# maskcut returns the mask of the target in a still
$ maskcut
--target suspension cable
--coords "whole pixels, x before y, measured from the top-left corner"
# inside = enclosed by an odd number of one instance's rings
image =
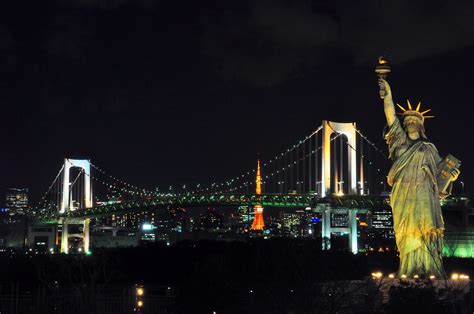
[[[339,186],[340,192],[343,192],[344,180],[344,176],[343,157],[344,153],[343,146],[343,138],[341,137],[340,141],[339,139],[340,145],[340,177],[339,182],[340,188]]]
[[[295,165],[303,160],[303,157],[298,160],[292,160],[281,169],[285,171],[285,172],[289,172],[291,176],[292,170],[295,168]],[[251,181],[249,182],[245,182],[243,183],[239,186],[225,190],[229,192],[231,191],[235,191],[245,187],[245,184],[255,184],[253,183],[255,182]],[[330,143],[334,141],[342,135],[344,135],[341,133],[334,133],[337,135],[330,139]],[[318,152],[323,148],[321,147],[316,148],[318,149],[311,151],[311,155],[315,154],[317,156]],[[293,182],[292,177],[291,178],[288,184],[289,184],[289,190],[295,190],[294,189],[292,185]],[[306,157],[310,155],[308,154],[307,153]]]
[[[282,159],[288,154],[291,156],[293,155],[291,153],[298,149],[300,146],[322,130],[322,126],[319,126],[318,128],[296,144],[283,151],[282,153],[275,156],[267,161],[269,162],[264,162],[261,167],[263,169],[273,164],[273,162],[277,160]],[[230,186],[235,182],[241,180],[250,175],[254,174],[256,170],[252,169],[240,175],[229,180],[224,181],[220,183],[212,183],[210,187],[199,189],[198,192],[203,191],[207,191],[212,190],[213,187],[217,188],[220,187],[224,187],[225,185]],[[216,192],[215,188],[213,192]],[[289,162],[293,162],[292,160]],[[293,175],[293,173],[290,174]]]
[[[39,204],[42,204],[45,200],[46,197],[56,182],[60,176],[62,172],[64,169],[64,164],[60,169],[55,178],[46,191],[41,199]]]
[[[387,159],[388,159],[387,155],[372,142],[364,135],[362,134],[360,130],[356,128],[357,129],[355,129],[358,134],[370,145],[379,153],[384,157]]]
[[[318,161],[319,163],[318,142],[318,136],[315,136],[315,146],[316,150],[315,157],[315,188],[316,194],[320,195],[319,194],[319,173],[319,166]]]

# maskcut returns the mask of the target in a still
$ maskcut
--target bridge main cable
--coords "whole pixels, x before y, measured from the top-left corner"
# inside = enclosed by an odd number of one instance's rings
[[[194,192],[196,193],[209,192],[215,193],[219,193],[223,191],[227,191],[236,190],[235,188],[220,190],[215,189],[219,187],[231,186],[235,182],[240,181],[248,176],[252,175],[253,176],[255,172],[255,168],[246,172],[231,179],[223,181],[220,183],[213,183],[209,186],[205,188],[200,188]],[[290,147],[284,151],[270,159],[262,164],[262,169],[274,164],[277,161],[282,159],[286,156],[305,143],[322,130],[322,126],[319,126],[318,128],[296,144]],[[241,188],[253,183],[253,177],[247,180],[247,181],[242,183],[238,188]],[[198,186],[202,186],[199,183]]]

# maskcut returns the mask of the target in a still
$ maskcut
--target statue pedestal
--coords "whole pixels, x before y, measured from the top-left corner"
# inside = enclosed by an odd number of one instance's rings
[[[449,279],[445,280],[437,279],[432,280],[428,279],[424,280],[416,279],[380,278],[382,279],[373,279],[374,287],[381,293],[383,305],[392,302],[397,302],[396,298],[406,298],[406,296],[416,298],[418,294],[425,296],[430,295],[434,298],[441,300],[448,300],[451,302],[459,302],[465,299],[470,293],[471,280],[467,279],[456,279],[458,280]]]
[[[378,279],[365,278],[364,280],[336,280],[316,281],[312,287],[305,294],[304,299],[313,302],[318,313],[379,313],[383,312],[392,313],[444,313],[450,313],[452,308],[471,309],[470,314],[474,308],[474,296],[471,295],[474,290],[470,288],[471,280],[435,280],[423,281],[419,280],[382,278]],[[305,312],[295,310],[296,313]]]

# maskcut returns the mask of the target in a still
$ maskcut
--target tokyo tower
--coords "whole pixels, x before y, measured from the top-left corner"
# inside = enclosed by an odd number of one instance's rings
[[[251,228],[251,230],[259,231],[263,230],[264,226],[265,226],[264,222],[263,213],[263,208],[260,204],[256,204],[254,207],[254,219]],[[256,194],[260,196],[262,192],[261,187],[262,179],[261,181],[260,161],[259,159],[257,164],[256,185]]]

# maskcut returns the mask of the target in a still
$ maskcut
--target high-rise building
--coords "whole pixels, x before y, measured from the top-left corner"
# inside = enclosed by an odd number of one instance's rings
[[[172,223],[170,227],[171,232],[172,231],[181,232],[188,232],[192,230],[191,228],[190,217],[185,208],[170,208],[169,211],[170,218]]]
[[[305,228],[307,225],[307,220],[308,218],[304,210],[297,210],[289,212],[284,211],[280,212],[280,217],[282,228],[282,233],[287,236],[294,237],[299,237],[303,236],[305,232]]]
[[[393,223],[393,217],[391,209],[374,209],[368,213],[366,223],[368,226],[364,233],[361,233],[361,241],[366,250],[371,251],[384,252],[396,250]]]
[[[6,195],[6,200],[5,207],[7,208],[11,215],[18,214],[23,214],[26,212],[28,205],[28,188],[8,188]]]
[[[237,213],[239,216],[239,221],[243,232],[244,231],[248,231],[250,228],[253,222],[254,218],[254,211],[252,207],[244,205],[245,206],[239,206],[237,209]]]
[[[393,234],[393,218],[392,211],[389,209],[376,209],[372,211],[371,216],[371,226],[374,231],[378,231],[386,235],[386,237],[391,237]]]
[[[115,215],[115,213],[104,221],[101,221],[101,224],[109,226],[117,227],[121,227],[139,230],[144,223],[149,223],[153,225],[155,224],[155,211],[141,210],[143,211],[134,211],[122,214]]]
[[[209,208],[205,213],[201,213],[200,215],[199,224],[199,229],[205,231],[211,232],[222,231],[223,227],[223,223],[224,217],[221,213],[219,213],[214,209]]]

